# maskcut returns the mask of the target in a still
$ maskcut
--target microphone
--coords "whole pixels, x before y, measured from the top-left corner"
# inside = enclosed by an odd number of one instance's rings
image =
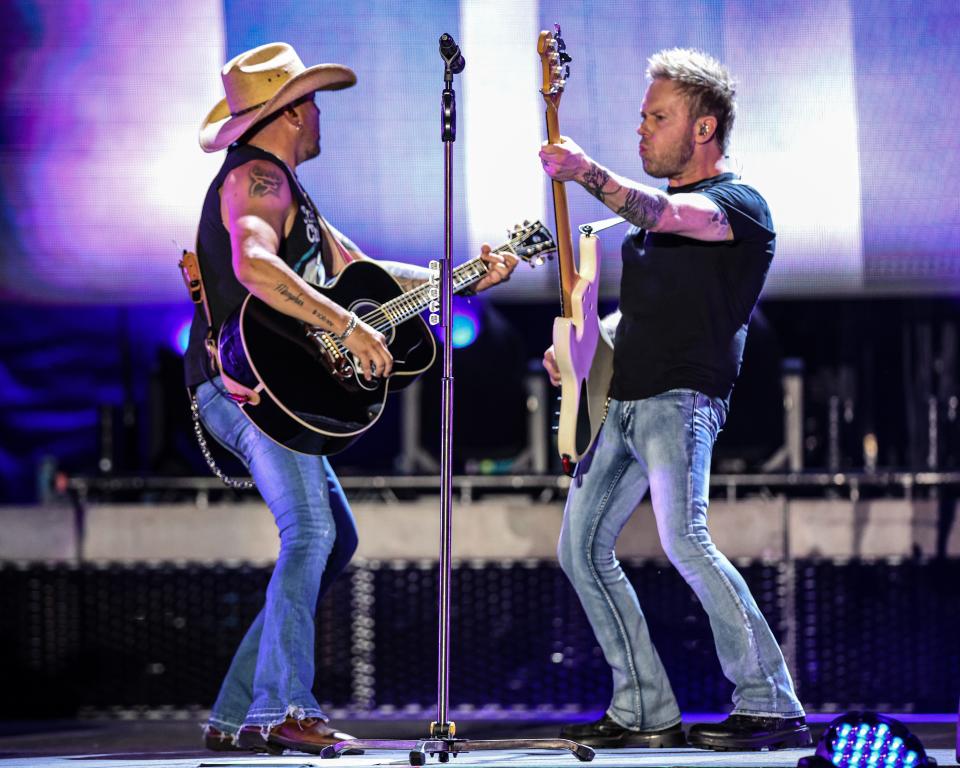
[[[452,74],[457,74],[462,72],[465,67],[465,60],[461,53],[460,48],[452,37],[448,34],[444,33],[439,40],[439,52],[446,62],[450,69]]]

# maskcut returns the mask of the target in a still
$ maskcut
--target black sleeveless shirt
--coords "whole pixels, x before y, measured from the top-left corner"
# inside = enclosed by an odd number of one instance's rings
[[[330,265],[330,254],[321,230],[318,212],[285,163],[271,153],[249,145],[235,145],[228,150],[224,163],[208,189],[203,205],[197,236],[197,254],[214,328],[214,338],[225,319],[242,304],[249,292],[237,279],[233,269],[230,234],[222,224],[220,190],[228,173],[237,167],[253,160],[263,160],[281,168],[286,176],[294,200],[298,209],[291,231],[282,239],[278,254],[283,261],[311,283],[322,284],[326,276],[325,264]],[[198,304],[191,327],[189,343],[184,360],[186,386],[194,387],[213,376],[204,344],[208,326],[203,309]]]

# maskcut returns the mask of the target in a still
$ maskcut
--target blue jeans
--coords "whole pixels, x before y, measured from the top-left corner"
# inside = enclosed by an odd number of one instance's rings
[[[246,633],[234,657],[211,712],[210,724],[227,733],[235,734],[243,724],[266,728],[283,721],[288,716],[325,718],[312,691],[315,671],[314,653],[316,603],[348,563],[357,545],[356,527],[345,496],[326,458],[299,454],[277,444],[257,429],[227,396],[220,378],[199,385],[196,394],[201,420],[210,433],[244,462],[276,521],[280,539],[280,552],[267,588],[265,605]]]
[[[636,594],[616,558],[614,542],[649,488],[660,540],[667,557],[694,591],[708,615],[723,673],[735,685],[733,714],[792,717],[804,714],[779,647],[741,575],[711,541],[707,526],[708,489],[712,447],[726,417],[725,402],[691,390],[672,390],[650,398],[633,401],[613,401],[586,470],[570,488],[558,549],[560,564],[576,590],[613,675],[613,697],[607,714],[625,728],[648,730],[662,729],[680,722],[679,706],[653,644]]]

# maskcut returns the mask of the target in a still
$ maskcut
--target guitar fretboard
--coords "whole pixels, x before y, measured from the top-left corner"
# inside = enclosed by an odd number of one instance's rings
[[[375,310],[363,316],[362,320],[382,333],[420,313],[438,298],[438,287],[431,283],[426,283],[383,304]],[[488,273],[487,265],[479,256],[461,265],[453,271],[452,279],[454,293],[457,293],[478,281]]]

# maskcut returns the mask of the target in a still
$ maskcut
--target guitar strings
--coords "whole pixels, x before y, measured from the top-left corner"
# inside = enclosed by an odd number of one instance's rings
[[[424,284],[381,305],[376,309],[359,318],[364,322],[370,325],[379,332],[385,333],[421,311],[425,304],[424,300],[429,290],[429,284]],[[477,258],[461,266],[455,273],[473,273],[467,275],[467,279],[458,288],[467,283],[471,283],[485,274],[487,270],[482,268],[481,260]],[[347,353],[347,348],[338,342],[338,352]]]
[[[370,325],[380,333],[385,333],[420,312],[427,302],[423,302],[424,294],[428,293],[430,284],[426,283],[387,302],[359,319]],[[479,256],[454,269],[454,278],[466,274],[466,278],[456,289],[475,282],[489,272]],[[339,354],[346,354],[350,351],[339,341],[337,347]],[[509,250],[514,241],[512,239],[508,245],[493,251],[499,253]]]

